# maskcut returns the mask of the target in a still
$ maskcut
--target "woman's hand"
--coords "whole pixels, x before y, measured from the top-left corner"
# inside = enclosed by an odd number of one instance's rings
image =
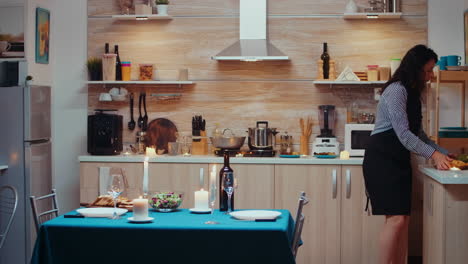
[[[440,170],[446,170],[450,169],[452,159],[438,151],[435,151],[432,155],[431,157],[432,159],[435,163],[437,169]]]

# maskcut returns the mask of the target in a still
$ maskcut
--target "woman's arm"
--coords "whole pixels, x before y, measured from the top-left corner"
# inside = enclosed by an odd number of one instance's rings
[[[444,155],[448,155],[449,152],[445,149],[438,145],[428,137],[426,133],[421,129],[419,134],[419,138],[424,142],[429,145],[433,147],[438,151],[444,154]]]

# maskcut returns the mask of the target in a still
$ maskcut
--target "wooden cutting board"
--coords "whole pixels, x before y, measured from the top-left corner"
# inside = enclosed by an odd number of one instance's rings
[[[158,150],[164,149],[164,153],[168,153],[168,142],[176,142],[177,138],[177,132],[178,132],[177,128],[173,122],[165,118],[158,118],[151,121],[148,125],[146,137],[146,143],[148,147],[154,147]]]

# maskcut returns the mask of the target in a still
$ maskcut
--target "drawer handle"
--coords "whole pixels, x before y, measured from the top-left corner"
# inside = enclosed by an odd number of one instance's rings
[[[348,200],[351,196],[351,172],[348,168],[346,171],[346,197]]]
[[[337,195],[337,170],[335,169],[333,169],[332,174],[332,198],[335,199],[336,199]]]

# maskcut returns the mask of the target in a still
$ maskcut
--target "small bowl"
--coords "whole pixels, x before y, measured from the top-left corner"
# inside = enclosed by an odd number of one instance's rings
[[[154,193],[153,193],[148,202],[151,207],[157,211],[162,212],[169,212],[177,210],[178,208],[181,204],[183,200],[184,193],[179,191],[159,191]]]

